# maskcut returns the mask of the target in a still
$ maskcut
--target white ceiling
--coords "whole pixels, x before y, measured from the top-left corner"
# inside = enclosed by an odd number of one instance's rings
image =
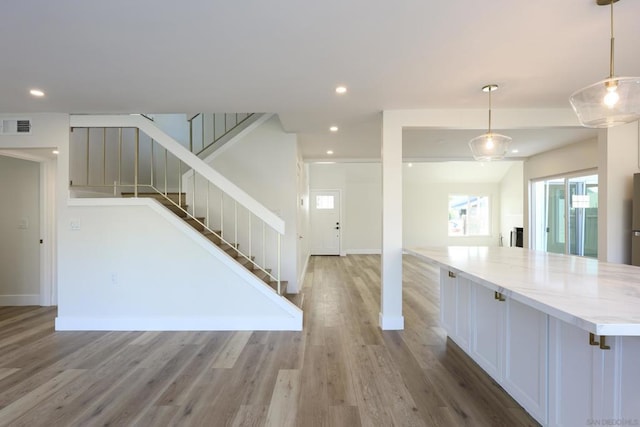
[[[420,0],[330,0],[318,1],[272,0],[217,1],[211,0],[111,0],[107,1],[47,0],[23,0],[4,3],[0,17],[1,60],[0,65],[0,113],[53,112],[263,112],[277,112],[286,130],[298,133],[305,159],[323,159],[330,147],[340,159],[380,158],[380,111],[390,109],[456,108],[487,108],[487,97],[479,89],[488,82],[501,85],[493,100],[499,108],[568,108],[568,96],[575,90],[608,76],[609,8],[596,6],[595,0],[454,0],[437,2]],[[617,75],[640,75],[640,0],[621,0],[615,5],[616,69]],[[465,142],[478,132],[442,130],[407,130],[404,155],[408,158],[435,159],[470,158]],[[522,157],[556,146],[593,137],[594,132],[583,129],[509,130]],[[34,86],[48,93],[44,99],[33,99],[27,93]],[[346,84],[350,92],[338,97],[333,91],[337,84]],[[334,124],[341,128],[335,135],[327,130]]]

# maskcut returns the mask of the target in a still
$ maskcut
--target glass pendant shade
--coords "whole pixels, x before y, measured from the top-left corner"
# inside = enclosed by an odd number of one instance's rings
[[[640,77],[612,77],[596,83],[577,91],[571,95],[570,102],[581,124],[586,127],[597,128],[605,128],[640,120]]]
[[[474,159],[478,161],[489,161],[502,160],[507,153],[512,139],[510,137],[492,132],[491,123],[492,114],[491,113],[491,93],[499,88],[497,84],[490,84],[482,87],[482,91],[489,94],[488,129],[487,133],[476,137],[469,141],[469,146],[472,152]]]
[[[597,4],[601,6],[610,6],[610,45],[609,78],[586,87],[573,93],[570,97],[570,102],[581,124],[586,127],[597,128],[606,128],[636,121],[640,119],[640,77],[616,77],[614,73],[614,3],[619,0],[597,0]]]
[[[490,161],[501,160],[504,158],[508,151],[512,138],[507,136],[491,132],[475,137],[469,141],[469,146],[472,152],[474,159],[480,161]]]

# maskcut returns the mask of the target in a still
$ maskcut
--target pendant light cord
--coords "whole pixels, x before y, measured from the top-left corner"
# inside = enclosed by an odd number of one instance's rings
[[[613,12],[614,0],[611,0],[610,5],[611,5],[610,10],[610,38],[611,36],[610,43],[610,78],[614,78],[614,14]]]
[[[488,91],[489,93],[489,103],[488,122],[488,134],[491,134],[491,94],[493,90],[491,87],[490,87]]]

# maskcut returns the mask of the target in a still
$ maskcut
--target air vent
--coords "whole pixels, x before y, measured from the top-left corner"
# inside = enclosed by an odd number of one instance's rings
[[[31,134],[31,121],[28,119],[4,119],[0,121],[0,134],[4,135]]]

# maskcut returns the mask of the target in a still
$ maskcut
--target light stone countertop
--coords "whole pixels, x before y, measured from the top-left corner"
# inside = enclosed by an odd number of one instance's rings
[[[486,287],[556,318],[598,335],[617,336],[640,336],[640,267],[601,262],[595,259],[549,253],[520,248],[504,247],[461,247],[417,248],[404,249],[407,253],[455,272],[461,277],[465,277]]]

